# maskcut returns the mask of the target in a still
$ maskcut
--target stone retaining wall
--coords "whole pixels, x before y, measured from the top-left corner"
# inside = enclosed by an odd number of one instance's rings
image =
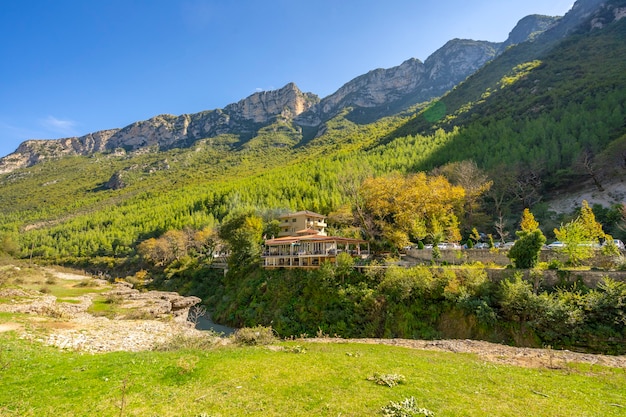
[[[552,287],[558,285],[565,285],[579,282],[591,288],[595,288],[604,277],[609,277],[615,280],[626,281],[626,271],[610,271],[588,270],[584,271],[568,270],[542,270],[540,275],[533,276],[529,270],[522,271],[524,279],[532,281],[538,286]],[[494,264],[506,266],[511,265],[511,261],[506,255],[507,251],[503,250],[495,251],[475,249],[465,250],[442,250],[440,259],[435,263],[445,263],[451,265],[460,265],[473,262],[480,262],[486,265]],[[408,264],[432,263],[432,250],[409,250],[403,260]],[[513,277],[519,270],[487,268],[486,270],[491,280],[498,281]],[[543,250],[540,254],[540,262],[549,262],[556,259],[563,263],[567,260],[566,256],[550,250]],[[593,258],[589,259],[587,263],[593,267],[603,267],[611,264],[615,258],[598,254]]]
[[[531,270],[522,271],[524,279],[533,282],[535,288],[544,287],[552,287],[560,285],[566,286],[577,283],[581,283],[590,288],[595,288],[600,281],[606,277],[610,278],[617,281],[622,281],[626,282],[626,271],[587,271],[565,270],[543,270],[538,274],[533,274]],[[508,269],[486,269],[487,274],[491,280],[497,282],[502,280],[511,278],[519,271]]]
[[[507,256],[508,250],[497,250],[466,249],[462,250],[440,250],[441,258],[435,262],[455,265],[459,265],[474,262],[480,262],[484,264],[510,265],[511,261]],[[413,249],[406,252],[405,259],[410,262],[413,261],[418,262],[433,262],[432,250],[425,250]],[[549,262],[553,260],[558,260],[564,264],[567,260],[567,256],[552,250],[542,250],[540,253],[540,262]],[[613,261],[615,257],[598,254],[586,261],[587,264],[593,267],[602,267]],[[622,252],[622,256],[626,256],[626,252]]]

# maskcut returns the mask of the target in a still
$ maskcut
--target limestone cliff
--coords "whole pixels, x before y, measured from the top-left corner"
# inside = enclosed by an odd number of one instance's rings
[[[0,160],[0,173],[7,173],[18,168],[30,166],[46,159],[62,157],[68,155],[88,155],[95,152],[150,151],[190,146],[199,139],[215,137],[221,134],[233,134],[241,139],[237,146],[244,146],[246,141],[257,136],[260,130],[277,120],[291,124],[295,132],[300,130],[297,125],[316,128],[322,133],[324,123],[347,108],[361,111],[361,122],[371,122],[382,116],[394,114],[414,104],[428,101],[444,94],[514,44],[529,41],[550,43],[586,24],[589,31],[626,15],[626,11],[605,0],[578,0],[570,12],[562,18],[533,15],[522,19],[511,32],[508,39],[501,43],[456,39],[448,42],[424,61],[412,58],[395,67],[371,71],[348,82],[333,94],[321,100],[313,93],[303,93],[293,82],[278,90],[258,92],[236,103],[229,104],[225,108],[178,116],[161,115],[118,129],[105,130],[80,137],[55,140],[30,140],[22,143],[14,153]]]
[[[221,109],[177,116],[164,114],[154,117],[148,120],[136,122],[121,129],[114,129],[96,132],[84,136],[54,140],[28,140],[21,144],[15,152],[0,160],[0,173],[6,173],[16,169],[33,165],[46,159],[52,159],[70,155],[89,155],[96,152],[111,152],[117,149],[128,151],[149,148],[161,150],[189,146],[199,139],[230,133],[241,135],[252,135],[258,127],[270,122],[278,117],[292,119],[319,102],[319,98],[313,94],[301,92],[295,84],[291,83],[279,90],[255,93],[247,98]]]

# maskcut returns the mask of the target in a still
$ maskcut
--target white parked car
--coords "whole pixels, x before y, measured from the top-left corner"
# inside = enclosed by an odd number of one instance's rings
[[[442,242],[437,245],[439,249],[443,250],[460,249],[461,249],[461,246],[459,244],[455,243]]]
[[[547,245],[548,248],[551,249],[559,249],[565,247],[565,245],[564,243],[559,241],[555,241]]]
[[[618,249],[622,251],[626,250],[626,246],[625,245],[621,240],[617,239],[613,239],[613,243],[617,246]],[[607,244],[607,242],[605,241],[602,246],[608,245]]]

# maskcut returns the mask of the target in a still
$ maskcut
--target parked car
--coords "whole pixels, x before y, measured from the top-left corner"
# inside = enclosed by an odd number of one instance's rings
[[[480,243],[476,243],[473,248],[476,249],[489,249],[489,244],[485,242],[478,242]]]
[[[618,249],[622,251],[626,250],[626,246],[625,245],[621,240],[617,239],[613,239],[613,243],[617,246]],[[606,246],[607,245],[607,241],[605,241],[602,245],[602,246]]]
[[[501,245],[502,250],[503,249],[510,249],[514,246],[515,242],[506,242]]]
[[[437,245],[439,249],[443,250],[460,249],[461,249],[461,246],[459,244],[455,243],[442,242]]]
[[[555,241],[547,245],[548,248],[551,249],[557,249],[565,247],[565,245],[563,242],[559,241]]]

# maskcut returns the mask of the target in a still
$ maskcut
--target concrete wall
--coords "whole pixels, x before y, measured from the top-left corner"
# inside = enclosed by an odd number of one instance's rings
[[[580,282],[591,288],[595,288],[604,277],[609,277],[615,280],[626,281],[626,271],[610,271],[588,270],[584,271],[568,270],[542,270],[540,274],[533,274],[529,270],[522,271],[524,278],[533,282],[536,287],[552,287],[558,285],[566,285]],[[473,262],[480,262],[488,266],[492,264],[505,266],[511,265],[511,261],[506,255],[506,251],[494,251],[474,249],[466,250],[442,250],[440,259],[434,262],[440,264],[444,262],[451,265],[460,265]],[[409,265],[413,264],[432,263],[432,250],[409,250],[402,259]],[[492,268],[485,268],[491,280],[496,281],[511,278],[519,271],[512,269]],[[598,254],[593,258],[588,260],[585,264],[595,267],[604,267],[614,262],[614,257],[609,257]],[[548,262],[557,259],[563,263],[568,259],[564,256],[554,251],[543,250],[540,255],[540,262]]]

